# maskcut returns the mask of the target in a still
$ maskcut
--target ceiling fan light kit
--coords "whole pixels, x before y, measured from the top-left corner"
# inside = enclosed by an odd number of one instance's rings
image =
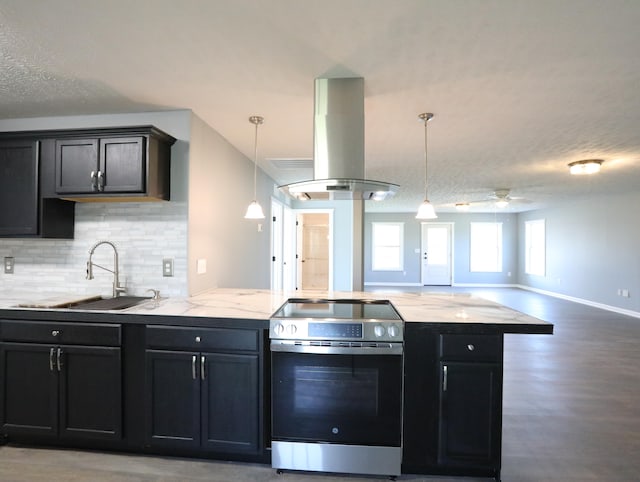
[[[428,165],[427,160],[427,123],[434,117],[434,113],[422,113],[417,117],[424,122],[425,134],[424,148],[425,168],[425,193],[424,200],[419,207],[416,217],[416,219],[426,220],[429,219],[436,219],[437,215],[433,206],[428,199],[427,190],[428,173],[427,169]]]
[[[586,175],[598,173],[600,171],[602,163],[605,162],[601,159],[586,159],[572,162],[568,164],[570,170],[570,174],[575,175]]]

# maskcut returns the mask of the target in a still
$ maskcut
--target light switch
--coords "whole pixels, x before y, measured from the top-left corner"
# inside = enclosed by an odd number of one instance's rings
[[[198,259],[197,262],[197,274],[205,274],[207,270],[207,260],[205,259]]]

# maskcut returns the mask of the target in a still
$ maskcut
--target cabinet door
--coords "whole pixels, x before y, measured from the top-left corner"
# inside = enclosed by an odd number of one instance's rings
[[[197,448],[200,444],[200,382],[199,355],[195,353],[159,350],[146,350],[146,398],[145,402],[146,414],[146,436],[148,444],[155,447],[190,448]]]
[[[55,177],[56,181],[55,189],[57,194],[76,193],[92,193],[97,191],[98,181],[97,175],[98,167],[98,139],[66,139],[56,141],[56,148],[55,161],[56,173]]]
[[[101,178],[99,182],[99,190],[106,193],[114,193],[129,192],[133,193],[144,192],[146,171],[145,160],[145,137],[137,137],[107,138],[100,139],[100,166]]]
[[[202,448],[215,451],[242,453],[258,451],[259,426],[258,369],[258,355],[202,353],[201,360],[204,370],[202,374]]]
[[[439,453],[440,463],[446,465],[462,465],[472,467],[499,467],[501,440],[501,369],[499,364],[484,363],[446,362],[440,364],[441,381],[440,428]]]
[[[9,235],[34,235],[38,233],[38,141],[33,141],[0,142],[0,236]]]
[[[60,373],[59,408],[59,435],[64,438],[87,439],[102,439],[119,440],[122,435],[122,395],[121,352],[120,348],[112,347],[62,346],[56,348],[56,369]]]
[[[37,344],[1,343],[0,348],[0,419],[2,434],[57,436],[57,415],[58,379],[54,363],[54,347]]]

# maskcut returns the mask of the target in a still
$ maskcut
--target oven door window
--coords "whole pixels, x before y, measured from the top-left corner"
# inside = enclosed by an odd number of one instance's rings
[[[330,355],[287,353],[273,353],[273,385],[272,389],[273,425],[273,437],[278,440],[313,441],[363,445],[400,446],[401,431],[402,381],[402,357],[398,355]]]

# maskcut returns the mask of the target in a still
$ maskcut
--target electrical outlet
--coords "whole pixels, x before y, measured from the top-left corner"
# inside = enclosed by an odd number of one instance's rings
[[[173,275],[173,259],[171,258],[164,258],[163,261],[163,276],[166,277],[172,277]]]
[[[4,257],[4,273],[7,274],[13,274],[14,272],[14,267],[15,261],[13,257]]]
[[[627,289],[622,289],[622,296],[627,298],[630,297],[629,290]]]

